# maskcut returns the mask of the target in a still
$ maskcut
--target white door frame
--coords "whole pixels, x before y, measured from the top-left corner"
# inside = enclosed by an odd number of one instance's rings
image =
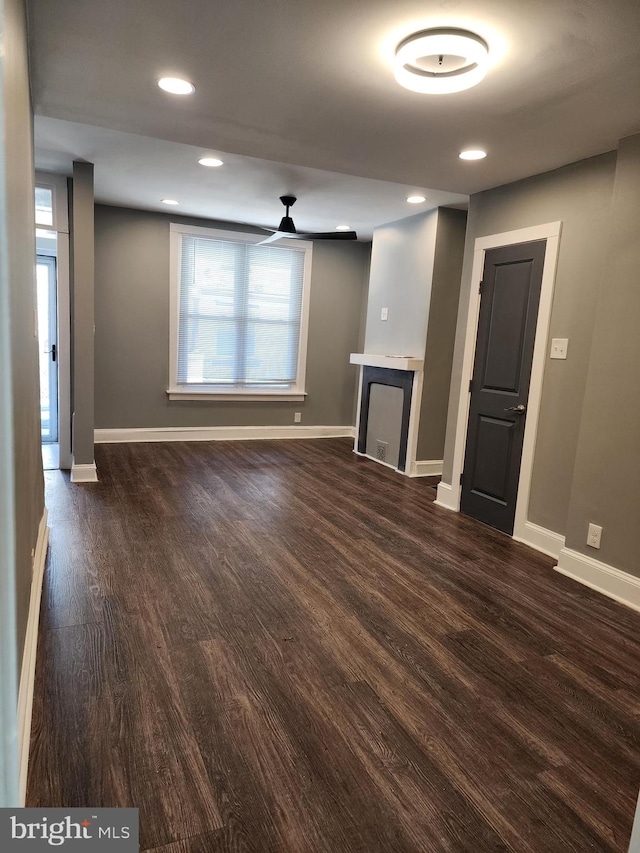
[[[470,293],[467,317],[464,350],[456,425],[452,478],[452,484],[440,483],[436,504],[451,510],[460,511],[461,489],[460,480],[464,466],[470,401],[469,385],[473,374],[480,305],[480,284],[487,250],[531,241],[546,240],[546,247],[536,330],[519,481],[517,496],[513,538],[530,543],[531,534],[526,528],[535,448],[545,362],[562,221],[558,221],[479,238],[475,240]]]
[[[36,172],[35,177],[36,186],[52,189],[53,209],[53,226],[40,225],[41,229],[57,231],[56,265],[57,275],[58,338],[57,356],[58,360],[58,424],[59,468],[70,471],[72,464],[71,441],[71,363],[70,294],[68,200],[67,179],[64,175]]]

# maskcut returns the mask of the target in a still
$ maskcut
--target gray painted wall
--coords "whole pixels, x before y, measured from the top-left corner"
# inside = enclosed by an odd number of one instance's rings
[[[610,216],[609,245],[597,308],[576,457],[566,536],[566,546],[640,577],[640,546],[638,542],[638,523],[640,519],[640,150],[640,134],[621,141],[618,152],[613,199]],[[601,550],[595,550],[585,545],[589,521],[603,526]]]
[[[17,758],[17,690],[29,607],[32,566],[31,551],[36,545],[38,526],[44,509],[42,468],[40,452],[38,349],[34,331],[35,287],[35,245],[32,126],[29,92],[25,11],[22,0],[1,0],[0,5],[0,30],[3,48],[0,55],[0,692],[0,806],[19,806],[19,784]]]
[[[8,261],[9,244],[6,189],[7,169],[5,145],[6,73],[4,52],[0,52],[0,457],[0,807],[19,805],[19,777],[17,739],[17,678],[15,580],[15,538],[13,416],[13,402],[11,360],[11,288]],[[3,0],[0,0],[0,31],[7,31],[6,11]]]
[[[72,449],[74,464],[92,464],[94,460],[94,212],[93,163],[74,162],[71,198],[71,216],[70,225],[71,259],[72,311],[73,318],[72,333],[73,358],[72,363],[72,408],[73,412]]]
[[[401,437],[404,394],[402,388],[378,384],[372,384],[370,393],[366,443],[366,453],[373,458],[377,458],[377,440],[387,443],[385,463],[397,467],[399,458],[400,436]]]
[[[364,352],[371,354],[424,356],[438,218],[438,210],[425,213],[375,228],[372,249]],[[389,309],[387,322],[380,319],[382,307]]]
[[[426,341],[423,389],[419,425],[417,451],[417,460],[439,460],[443,458],[449,396],[464,249],[467,215],[466,211],[440,208],[438,214],[431,294]]]
[[[32,117],[29,92],[25,15],[22,1],[5,2],[5,120],[12,131],[5,136],[5,162],[7,189],[8,264],[10,281],[12,373],[15,485],[16,585],[18,659],[21,660],[28,614],[32,571],[31,550],[35,547],[39,523],[44,509],[43,480],[40,439],[38,346],[34,328],[35,296],[35,239],[34,174],[32,142]]]
[[[568,360],[546,361],[528,520],[561,534],[565,532],[573,478],[575,455],[580,427],[599,287],[603,276],[610,225],[611,203],[616,154],[612,152],[519,182],[472,196],[470,202],[448,419],[443,480],[450,484],[466,319],[468,308],[473,250],[475,238],[559,220],[563,222],[549,337],[569,337]]]
[[[304,403],[193,402],[167,400],[169,345],[169,225],[171,221],[240,231],[244,226],[99,205],[95,209],[95,297],[96,301],[95,380],[96,428],[129,428],[256,425],[293,425],[293,411],[302,411],[302,425],[352,425],[357,374],[355,366],[349,364],[349,352],[357,352],[370,251],[370,244],[321,241],[314,243],[307,364],[307,397]]]

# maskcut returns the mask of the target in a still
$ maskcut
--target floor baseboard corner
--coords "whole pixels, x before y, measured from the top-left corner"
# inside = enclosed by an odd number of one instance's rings
[[[434,504],[442,508],[452,511],[459,511],[454,494],[452,485],[440,481],[437,488],[437,496]]]
[[[635,610],[640,611],[640,578],[576,551],[565,547],[560,552],[555,570]]]
[[[87,464],[77,464],[74,462],[71,468],[70,481],[75,484],[88,483],[93,483],[98,482],[97,470],[95,462]]]
[[[557,559],[565,545],[565,537],[560,534],[529,521],[526,521],[521,529],[514,530],[513,539]]]

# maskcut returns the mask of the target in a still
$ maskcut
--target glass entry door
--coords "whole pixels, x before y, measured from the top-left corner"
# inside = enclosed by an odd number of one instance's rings
[[[58,400],[57,333],[56,266],[55,258],[38,254],[37,259],[37,300],[40,382],[41,434],[43,444],[58,442]]]

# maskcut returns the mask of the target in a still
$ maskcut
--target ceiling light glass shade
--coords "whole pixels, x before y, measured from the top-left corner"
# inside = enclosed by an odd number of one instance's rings
[[[446,94],[465,90],[478,84],[486,74],[488,58],[488,46],[484,40],[475,34],[463,30],[439,28],[421,31],[406,38],[397,46],[394,67],[396,80],[402,86],[412,91],[427,94]]]
[[[177,205],[180,203],[176,200],[172,199],[162,199],[162,203],[166,204],[167,205]]]
[[[181,95],[185,95],[192,94],[195,90],[195,86],[190,82],[184,79],[167,77],[158,80],[158,86],[162,89],[172,94]]]
[[[487,155],[485,151],[478,149],[471,149],[463,151],[459,154],[459,158],[465,160],[479,160],[485,158]]]
[[[351,230],[350,226],[345,224],[341,224],[343,225],[338,225],[335,230],[340,231],[347,231]]]
[[[223,161],[218,158],[210,157],[203,157],[197,162],[201,165],[208,167],[218,167],[223,165]]]
[[[415,195],[407,197],[407,202],[413,204],[418,204],[422,203],[426,201],[426,197],[419,195]]]

